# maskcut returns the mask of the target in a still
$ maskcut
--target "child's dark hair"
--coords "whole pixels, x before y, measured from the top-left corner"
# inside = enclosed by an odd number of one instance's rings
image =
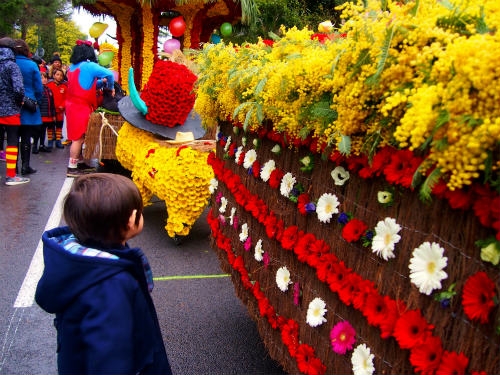
[[[138,225],[143,211],[143,203],[141,195],[138,189],[130,179],[122,175],[107,173],[95,173],[78,177],[74,182],[70,191],[65,199],[63,212],[65,220],[71,231],[82,245],[101,248],[112,248],[122,244],[128,227],[129,218],[136,209],[135,224]]]
[[[70,63],[73,64],[77,64],[83,61],[89,61],[97,63],[97,58],[94,49],[91,45],[83,44],[78,44],[73,47],[72,54],[70,58]]]

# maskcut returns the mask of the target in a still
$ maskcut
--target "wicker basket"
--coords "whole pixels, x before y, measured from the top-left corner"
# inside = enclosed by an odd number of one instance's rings
[[[93,112],[90,117],[87,129],[83,151],[84,158],[88,160],[93,159],[109,159],[116,160],[115,150],[116,146],[117,134],[125,120],[120,114],[112,114],[101,112]],[[104,122],[106,125],[102,126]]]

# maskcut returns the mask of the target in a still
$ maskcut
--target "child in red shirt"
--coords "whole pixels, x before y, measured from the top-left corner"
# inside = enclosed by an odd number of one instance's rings
[[[53,80],[48,82],[47,86],[50,88],[53,94],[56,111],[56,118],[55,125],[47,129],[48,148],[52,148],[54,139],[56,142],[56,147],[62,149],[64,147],[61,141],[62,137],[62,131],[64,119],[65,109],[66,93],[68,88],[65,74],[62,69],[54,68],[52,74]]]

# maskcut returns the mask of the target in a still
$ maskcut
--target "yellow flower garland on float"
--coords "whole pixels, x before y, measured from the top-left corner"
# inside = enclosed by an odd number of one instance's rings
[[[346,36],[328,39],[323,43],[313,39],[313,30],[282,29],[282,36],[271,48],[262,42],[240,46],[217,44],[206,45],[197,58],[199,75],[195,108],[207,127],[215,127],[218,119],[230,118],[242,122],[247,129],[258,129],[266,118],[273,121],[273,129],[301,138],[311,136],[345,153],[373,155],[377,149],[389,144],[422,152],[427,156],[419,171],[425,174],[432,169],[435,177],[443,176],[451,190],[462,188],[477,179],[480,172],[488,166],[487,174],[494,175],[500,168],[497,149],[500,141],[500,75],[496,68],[500,49],[500,3],[495,0],[460,2],[437,2],[433,0],[422,0],[416,3],[368,1],[366,5],[346,3],[340,7],[345,23],[334,35]]]
[[[147,4],[143,4],[142,9],[142,19],[143,25],[142,30],[143,34],[142,55],[143,59],[142,68],[142,88],[146,84],[153,70],[155,60],[155,56],[157,55],[156,47],[154,44],[154,34],[155,26],[153,22],[153,15],[151,7]]]
[[[120,33],[119,37],[121,41],[119,55],[117,58],[119,59],[116,70],[119,72],[121,85],[128,92],[128,70],[132,63],[131,57],[132,41],[132,36],[130,26],[132,16],[134,12],[134,8],[111,1],[106,1],[104,3],[108,9],[115,16],[116,22],[120,29]]]
[[[192,226],[204,211],[210,196],[209,185],[213,176],[213,170],[206,162],[208,153],[192,149],[188,146],[176,145],[166,145],[157,140],[151,133],[136,128],[127,122],[120,129],[115,150],[118,161],[127,169],[132,170],[132,178],[141,193],[145,205],[149,205],[152,194],[165,201],[168,213],[167,222],[165,228],[170,237],[188,235]]]
[[[191,33],[190,33],[193,28],[193,22],[199,11],[204,8],[205,4],[206,3],[202,0],[195,2],[195,1],[180,5],[176,6],[174,10],[178,11],[183,17],[186,24],[186,28],[183,36],[184,38],[182,47],[186,49],[191,48]]]

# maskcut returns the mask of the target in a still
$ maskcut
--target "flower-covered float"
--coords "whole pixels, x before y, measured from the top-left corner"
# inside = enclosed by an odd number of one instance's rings
[[[206,207],[210,196],[209,185],[214,173],[207,163],[208,152],[214,149],[214,140],[201,139],[205,136],[205,130],[201,126],[201,119],[193,110],[195,98],[193,86],[197,76],[185,65],[169,60],[161,60],[156,63],[151,76],[141,93],[136,90],[133,78],[133,68],[130,69],[129,86],[130,94],[118,102],[118,108],[125,121],[119,131],[115,150],[117,159],[123,167],[132,172],[131,177],[140,190],[145,205],[149,204],[153,194],[165,202],[168,215],[165,228],[169,236],[179,243],[181,238],[188,235],[192,226],[201,215]]]
[[[212,203],[208,217],[213,246],[225,271],[231,274],[237,294],[247,306],[270,353],[289,373],[318,374],[500,374],[500,313],[498,303],[500,284],[500,69],[500,4],[493,0],[467,2],[422,0],[414,1],[369,1],[358,4],[347,3],[342,7],[344,23],[338,30],[325,23],[321,31],[286,29],[280,39],[245,45],[206,45],[197,58],[199,66],[195,107],[207,127],[216,129],[217,149],[208,159],[216,177],[211,182]]]

